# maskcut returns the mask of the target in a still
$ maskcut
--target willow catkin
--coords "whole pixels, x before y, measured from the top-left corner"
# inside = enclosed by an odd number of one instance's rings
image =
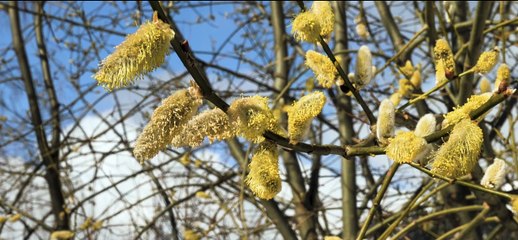
[[[360,89],[366,85],[370,83],[371,79],[373,78],[372,57],[371,53],[368,47],[364,45],[359,48],[356,60],[355,73],[355,80],[354,82],[357,89]]]
[[[308,50],[305,55],[306,59],[305,63],[314,73],[319,84],[325,88],[331,88],[335,83],[335,78],[338,72],[336,68],[330,59],[326,56],[317,52],[312,50]]]
[[[400,93],[403,97],[410,98],[414,90],[414,87],[410,80],[406,79],[407,78],[403,78],[399,80],[399,86],[398,93]]]
[[[295,144],[301,140],[302,140],[305,135],[310,127],[312,120],[321,112],[326,100],[324,93],[316,91],[301,98],[298,101],[294,102],[293,107],[289,108],[288,115],[288,131],[290,143]]]
[[[500,188],[503,184],[504,182],[508,167],[505,161],[499,158],[495,158],[493,164],[490,165],[485,172],[483,177],[481,180],[480,184],[485,187],[487,188],[496,189]]]
[[[71,239],[74,237],[75,233],[69,230],[59,230],[61,231],[56,231],[52,232],[52,233],[50,237],[51,240],[66,240]]]
[[[139,136],[136,142],[133,152],[136,158],[141,162],[153,158],[160,150],[165,148],[169,144],[170,144],[174,136],[180,133],[184,124],[188,122],[197,111],[202,102],[198,87],[194,85],[188,89],[183,89],[176,92],[164,100],[163,100],[161,105],[155,110],[149,122],[145,127],[143,131]]]
[[[477,61],[476,65],[472,68],[473,71],[477,73],[488,73],[497,63],[498,59],[499,49],[495,47],[493,50],[484,52],[482,53]]]
[[[395,107],[399,105],[400,102],[403,97],[401,93],[397,92],[396,92],[392,94],[391,95],[389,98],[391,102],[392,102]]]
[[[319,22],[320,26],[320,35],[324,37],[326,37],[330,35],[333,31],[334,30],[335,18],[334,12],[331,6],[329,1],[314,1],[309,11],[316,15],[317,17],[317,21]]]
[[[435,132],[436,126],[436,120],[433,114],[429,113],[430,114],[426,114],[422,117],[420,119],[418,122],[414,131],[415,135],[419,137],[423,137],[423,138]]]
[[[454,125],[464,119],[470,119],[469,113],[470,114],[481,106],[488,101],[491,97],[493,93],[485,93],[478,95],[472,95],[465,104],[459,107],[455,107],[454,110],[444,115],[445,118],[442,124],[443,129],[451,125]]]
[[[245,182],[253,193],[259,198],[267,200],[272,199],[281,189],[281,180],[279,172],[278,157],[278,152],[276,144],[269,141],[264,141],[254,150],[253,156],[249,165],[249,172]]]
[[[491,92],[491,84],[487,78],[483,77],[480,81],[480,93],[484,93]]]
[[[416,136],[415,132],[398,132],[395,137],[389,140],[389,143],[386,149],[387,158],[388,157],[396,162],[401,164],[406,163],[410,163],[417,160],[418,157],[422,155],[421,153],[427,150],[427,143],[425,139],[421,137]]]
[[[376,134],[377,132],[377,137],[379,142],[383,145],[387,144],[389,138],[394,136],[395,122],[395,107],[390,99],[385,99],[380,103],[377,122],[376,124],[377,128]]]
[[[236,134],[241,136],[252,142],[257,143],[264,141],[263,133],[267,130],[273,130],[277,128],[278,123],[272,112],[268,106],[268,97],[253,96],[235,100],[230,106],[227,112],[231,123],[235,125]]]
[[[497,71],[497,73],[494,87],[493,92],[497,93],[502,92],[508,87],[510,78],[510,70],[507,64],[504,63],[500,65]]]
[[[477,162],[483,139],[483,134],[481,129],[477,125],[469,119],[464,119],[454,126],[449,138],[438,150],[435,155],[431,170],[433,174],[437,174],[451,178],[456,178],[470,173]]]
[[[235,133],[230,125],[230,121],[228,115],[219,108],[212,108],[214,109],[206,110],[190,119],[182,129],[180,133],[173,138],[172,143],[173,146],[180,147],[186,146],[195,147],[200,146],[206,136],[211,143],[215,140],[224,140],[233,137]]]
[[[175,33],[170,28],[168,24],[159,20],[156,11],[153,16],[153,22],[145,22],[135,33],[128,35],[122,43],[116,47],[114,52],[104,59],[100,64],[99,70],[94,74],[93,78],[97,80],[99,84],[110,90],[129,85],[137,79],[141,78],[147,73],[159,67],[165,60],[165,56],[169,54],[170,41],[174,38]]]
[[[447,78],[450,79],[455,75],[455,63],[453,53],[448,43],[445,39],[438,39],[434,48],[434,54],[436,65],[436,67],[440,65],[437,64],[440,62],[442,63],[442,67]]]
[[[303,41],[312,43],[316,43],[319,41],[322,28],[320,24],[319,19],[317,15],[313,13],[308,11],[309,12],[302,12],[296,16],[292,23],[292,33],[297,41]]]

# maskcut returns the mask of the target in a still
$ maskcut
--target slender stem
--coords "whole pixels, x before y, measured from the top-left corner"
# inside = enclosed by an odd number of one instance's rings
[[[356,239],[359,240],[363,239],[367,231],[369,225],[372,220],[373,217],[380,204],[380,203],[384,196],[387,190],[392,179],[400,165],[400,164],[394,162],[387,173],[384,180],[380,190],[373,201],[373,205],[369,212],[365,221]]]

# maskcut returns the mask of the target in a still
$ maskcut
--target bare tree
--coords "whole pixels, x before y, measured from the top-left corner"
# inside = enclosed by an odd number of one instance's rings
[[[514,216],[518,203],[514,179],[518,168],[516,88],[518,4],[510,1],[485,2],[335,2],[328,3],[290,2],[139,2],[0,2],[0,20],[4,36],[0,41],[0,173],[0,236],[7,239],[206,239],[318,239],[335,236],[345,239],[487,239],[517,236],[518,226]],[[249,96],[267,97],[268,119],[255,139],[248,138],[236,119],[229,119],[232,138],[203,140],[199,146],[176,147],[169,141],[158,155],[146,161],[139,162],[134,151],[139,138],[169,97],[188,88],[192,79],[203,101],[196,114],[215,108],[234,116],[232,104]],[[118,89],[103,89],[94,78],[106,62],[105,58],[131,34],[148,21],[160,21],[175,33],[168,45],[172,52],[158,69]],[[254,174],[252,159],[265,149],[278,158],[281,183],[270,198],[258,193],[247,179]],[[292,133],[286,134],[297,110],[297,103],[317,92],[326,96],[323,107],[306,128],[304,138],[294,138]],[[416,129],[420,119],[433,120],[433,129],[420,136]],[[438,167],[442,154],[457,156],[444,171]],[[395,124],[380,127],[387,103]],[[480,128],[481,144],[462,148],[452,144],[469,145]],[[207,126],[191,126],[178,136],[197,133]],[[128,72],[124,64],[135,59],[121,59],[119,72]],[[327,64],[326,77],[313,66]],[[459,134],[461,128],[471,132]]]

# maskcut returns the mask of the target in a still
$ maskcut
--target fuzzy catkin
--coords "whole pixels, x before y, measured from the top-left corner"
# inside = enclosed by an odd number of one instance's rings
[[[356,60],[355,73],[355,80],[354,82],[357,89],[361,89],[361,88],[369,83],[373,77],[372,55],[371,54],[370,49],[366,46],[364,45],[359,48]]]
[[[173,138],[172,145],[178,147],[188,146],[195,147],[200,146],[206,136],[211,143],[215,140],[224,140],[233,137],[235,134],[230,125],[230,121],[228,115],[219,108],[212,108],[214,109],[207,110],[195,116],[183,127],[181,132]]]
[[[294,102],[293,107],[291,107],[287,113],[288,117],[288,131],[290,143],[295,144],[302,140],[305,134],[308,130],[314,117],[315,117],[321,112],[326,100],[325,95],[321,92],[316,91],[301,98],[298,101]]]
[[[495,48],[494,50],[488,51],[482,53],[477,61],[476,65],[472,68],[473,71],[477,73],[488,73],[496,64],[498,60],[498,56],[499,52],[498,48]]]
[[[103,86],[109,90],[129,85],[137,79],[141,78],[147,73],[159,67],[165,60],[165,56],[169,54],[170,41],[174,38],[175,33],[170,28],[168,24],[159,20],[155,12],[153,16],[153,22],[145,22],[135,33],[128,35],[122,43],[116,47],[114,52],[104,59],[100,64],[99,70],[94,74],[93,78],[97,80],[99,85]]]
[[[273,198],[278,193],[281,191],[281,180],[279,172],[278,157],[278,153],[277,146],[273,143],[269,141],[264,141],[254,150],[253,156],[249,165],[249,172],[245,182],[256,196],[262,199],[268,200]]]
[[[314,1],[309,11],[316,15],[318,21],[320,25],[320,35],[324,37],[328,36],[333,32],[334,28],[334,24],[335,18],[334,13],[329,1]]]
[[[388,144],[388,139],[394,136],[395,120],[395,107],[390,99],[384,99],[381,103],[379,107],[378,117],[376,125],[377,125],[377,132],[376,130],[378,141],[383,145]]]
[[[257,143],[264,141],[263,133],[267,130],[273,130],[277,128],[278,123],[272,112],[268,106],[268,97],[253,96],[235,100],[230,106],[227,112],[231,123],[236,129],[236,134],[241,136],[252,142]]]
[[[456,178],[470,173],[477,162],[483,139],[483,134],[481,129],[477,125],[469,119],[464,119],[455,125],[447,142],[442,145],[436,153],[431,169],[432,173],[451,178]]]
[[[442,67],[447,78],[450,79],[454,76],[455,72],[455,63],[453,53],[448,43],[445,39],[438,39],[434,48],[434,54],[436,63],[436,67],[439,67],[439,62],[443,63],[441,64]]]
[[[497,73],[494,87],[493,92],[500,92],[506,89],[509,83],[510,75],[510,70],[507,64],[504,63],[500,65],[497,71]]]
[[[386,153],[388,157],[396,162],[401,164],[406,163],[410,163],[418,159],[416,158],[422,155],[421,153],[427,150],[427,143],[425,139],[421,137],[416,136],[415,132],[398,132],[395,137],[389,140],[389,144],[386,148]]]
[[[156,155],[170,143],[175,135],[179,134],[184,124],[188,122],[196,112],[202,102],[201,97],[191,92],[196,92],[197,86],[193,86],[188,89],[183,89],[176,92],[164,100],[163,100],[161,105],[155,110],[149,122],[137,139],[133,152],[136,158],[141,162],[150,159]]]
[[[454,108],[454,110],[444,115],[445,118],[442,124],[443,129],[451,125],[457,124],[459,122],[464,119],[470,119],[469,114],[481,106],[488,101],[491,97],[493,93],[483,93],[483,94],[471,96],[465,104],[459,107]]]
[[[318,16],[313,13],[308,11],[309,12],[303,12],[297,15],[293,21],[292,26],[292,33],[297,41],[304,41],[312,43],[317,43],[320,38],[320,32],[323,30],[319,22]]]
[[[436,126],[436,120],[433,114],[429,113],[420,118],[420,119],[417,124],[414,132],[416,136],[421,137],[425,137],[435,132]]]
[[[71,239],[74,237],[75,233],[71,231],[67,230],[59,230],[61,231],[56,231],[52,232],[51,236],[50,237],[51,240],[66,240]]]
[[[507,172],[507,165],[505,161],[499,158],[495,158],[493,164],[490,165],[485,172],[484,176],[481,180],[481,185],[487,188],[496,189],[500,188],[503,184],[505,180],[505,176]]]
[[[330,59],[326,56],[315,51],[311,50],[306,52],[306,59],[305,63],[314,73],[319,84],[325,88],[331,88],[335,83],[335,78],[338,72],[336,68]]]
[[[491,84],[487,78],[483,77],[480,82],[480,92],[483,93],[491,92]]]

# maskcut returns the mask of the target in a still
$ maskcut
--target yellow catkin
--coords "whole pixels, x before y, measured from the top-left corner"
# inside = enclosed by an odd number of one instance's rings
[[[440,61],[441,62],[444,69],[445,75],[448,79],[451,79],[455,74],[455,63],[453,53],[448,43],[445,39],[438,39],[434,48],[434,54],[436,63],[436,67]]]
[[[278,153],[277,146],[273,143],[269,141],[263,141],[255,150],[249,166],[249,173],[245,181],[253,193],[259,198],[267,200],[272,199],[281,189],[281,180],[279,172],[278,157]]]
[[[494,48],[493,50],[484,52],[481,54],[476,64],[472,69],[474,72],[479,73],[487,73],[497,64],[499,51],[498,48]]]
[[[179,159],[179,161],[182,165],[186,166],[190,164],[191,160],[191,153],[189,152],[184,153]]]
[[[444,65],[442,61],[438,61],[436,64],[435,69],[436,67],[436,82],[435,80],[436,85],[437,85],[448,80],[446,76]]]
[[[500,65],[497,71],[497,73],[494,87],[493,92],[500,92],[506,89],[509,83],[510,77],[510,70],[507,64],[504,63]]]
[[[391,102],[392,102],[394,106],[398,106],[400,102],[403,97],[401,94],[402,93],[397,92],[395,93],[394,93],[389,97],[391,98],[389,98]]]
[[[355,73],[354,72],[355,77],[355,81],[354,81],[356,89],[360,89],[369,83],[373,77],[372,55],[368,47],[364,45],[359,48],[356,60]]]
[[[356,25],[356,32],[360,38],[365,39],[367,39],[369,36],[370,35],[367,28],[366,24],[365,24],[362,22],[361,22]]]
[[[336,236],[326,236],[325,235],[324,240],[342,240],[340,237]]]
[[[0,224],[6,222],[8,219],[8,217],[4,216],[0,216]]]
[[[410,77],[413,73],[415,70],[415,69],[412,64],[410,60],[407,60],[404,66],[400,67],[400,71],[402,72],[405,77]]]
[[[335,78],[337,74],[336,68],[330,59],[326,56],[315,51],[311,50],[306,52],[306,59],[305,63],[314,73],[319,84],[325,88],[331,88],[335,83]]]
[[[480,92],[483,93],[491,92],[491,84],[489,80],[487,78],[483,77],[480,82]]]
[[[187,228],[184,232],[184,239],[187,240],[200,240],[201,238],[201,236],[199,234],[192,230],[188,229]]]
[[[16,222],[20,220],[22,216],[21,214],[15,214],[11,216],[10,215],[9,221],[12,222]]]
[[[301,140],[302,140],[305,134],[308,130],[314,117],[315,117],[321,112],[326,100],[326,99],[323,93],[317,91],[302,97],[298,101],[294,102],[293,107],[287,112],[288,116],[288,132],[290,143],[295,144]]]
[[[75,233],[71,231],[67,230],[59,230],[61,231],[56,231],[52,232],[51,236],[50,237],[51,240],[66,240],[71,239],[74,237]]]
[[[196,197],[204,199],[210,199],[210,195],[203,191],[199,191],[195,193]]]
[[[333,32],[334,28],[334,24],[335,18],[334,13],[329,1],[314,1],[309,11],[315,14],[320,25],[320,35],[324,37],[328,36]]]
[[[484,176],[481,180],[481,185],[487,188],[496,189],[500,188],[503,185],[507,171],[507,165],[505,161],[499,158],[495,158],[493,164],[490,165],[485,172]]]
[[[304,41],[312,43],[317,43],[320,38],[320,34],[322,30],[319,20],[318,16],[313,13],[314,12],[303,12],[297,15],[293,21],[292,26],[292,33],[297,41]]]
[[[477,162],[483,139],[483,134],[481,129],[477,125],[477,124],[468,119],[464,119],[454,126],[454,127],[447,142],[442,145],[436,153],[431,169],[432,173],[451,178],[457,178],[470,173]]]
[[[169,52],[170,41],[174,38],[175,33],[170,28],[168,24],[159,20],[155,12],[153,16],[153,22],[149,22],[145,23],[133,34],[128,35],[124,41],[116,47],[114,52],[103,60],[100,64],[99,70],[93,77],[101,85],[110,90],[129,85],[137,79],[141,78],[147,73],[159,67],[164,61],[166,56]]]
[[[421,137],[425,137],[435,132],[436,126],[436,120],[433,114],[429,113],[420,118],[420,119],[417,124],[414,132],[416,136]]]
[[[194,85],[188,89],[183,89],[176,92],[164,100],[163,100],[161,105],[154,112],[149,122],[137,139],[133,152],[136,158],[141,162],[153,158],[160,150],[164,149],[181,130],[184,124],[188,122],[196,112],[202,101],[197,91],[199,91],[198,87]]]
[[[268,106],[268,97],[253,96],[235,100],[230,106],[227,112],[231,123],[235,128],[236,134],[241,136],[252,142],[257,143],[264,141],[264,137],[261,135],[267,130],[271,130],[277,127],[277,122]]]
[[[389,140],[389,144],[386,148],[386,153],[388,157],[396,162],[401,164],[406,163],[410,163],[416,160],[421,153],[427,149],[427,143],[425,139],[421,137],[416,136],[414,132],[398,132],[395,137]]]
[[[93,231],[97,231],[101,229],[102,229],[104,222],[103,220],[99,220],[97,221],[92,224],[92,229]]]
[[[422,83],[421,75],[419,70],[417,70],[413,72],[410,79],[411,84],[415,87],[413,88],[420,88]]]
[[[85,230],[89,228],[93,223],[93,219],[90,217],[88,217],[79,227],[80,230]]]
[[[414,87],[410,80],[404,78],[399,80],[399,87],[398,92],[403,96],[407,98],[410,98],[414,90]]]
[[[377,125],[377,137],[379,142],[383,145],[388,144],[388,139],[394,136],[395,120],[395,107],[390,99],[384,99],[381,103],[379,107],[378,117],[376,125]]]
[[[211,143],[215,140],[222,140],[230,138],[235,135],[233,130],[230,125],[230,121],[228,115],[219,108],[216,108],[207,110],[195,116],[183,127],[181,132],[173,138],[172,143],[173,146],[180,147],[188,146],[195,147],[200,146],[206,136]]]
[[[459,122],[464,119],[470,119],[469,114],[481,106],[488,101],[491,97],[493,93],[483,93],[483,94],[471,96],[468,100],[463,106],[454,108],[454,110],[444,115],[445,118],[442,124],[443,129],[451,125],[457,124]]]

